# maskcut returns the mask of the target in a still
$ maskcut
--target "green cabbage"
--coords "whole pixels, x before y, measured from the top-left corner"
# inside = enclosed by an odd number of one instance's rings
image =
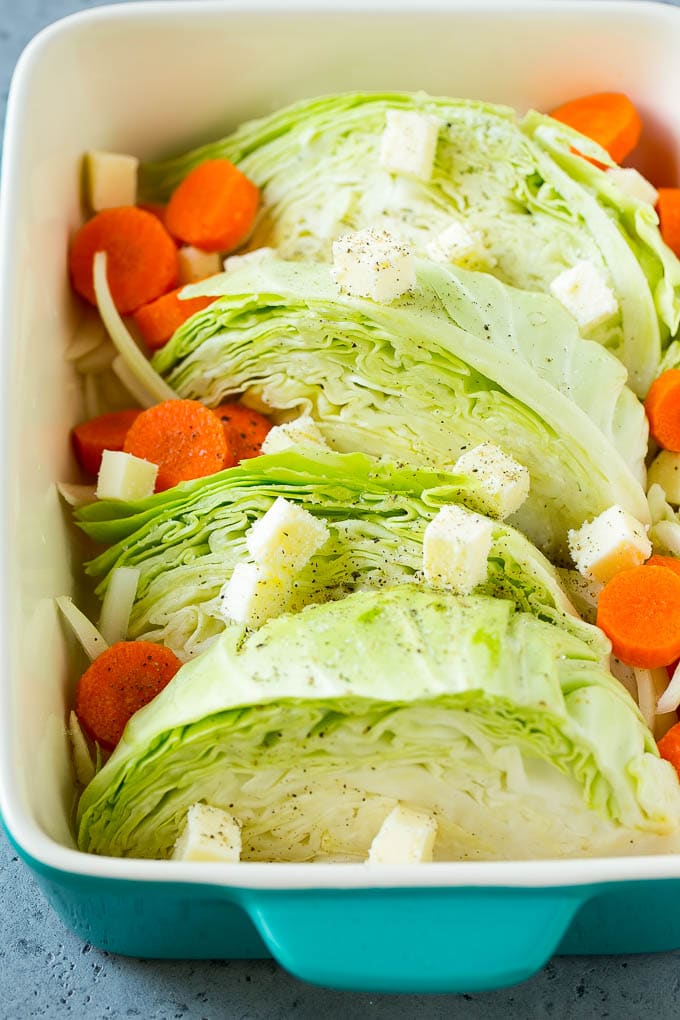
[[[352,93],[303,101],[262,119],[243,124],[231,136],[175,159],[142,168],[141,187],[149,197],[163,200],[193,167],[207,158],[230,158],[262,189],[263,204],[249,247],[275,246],[283,258],[329,260],[332,240],[345,232],[371,225],[401,235],[422,255],[428,242],[455,218],[482,235],[485,248],[479,265],[508,283],[530,290],[546,291],[553,279],[580,258],[600,267],[619,300],[620,316],[592,331],[592,338],[612,349],[628,368],[632,388],[642,396],[657,373],[662,348],[677,330],[680,311],[680,263],[661,240],[653,209],[624,195],[601,170],[569,151],[572,146],[608,164],[612,161],[599,146],[561,124],[533,112],[520,122],[512,110],[479,102],[430,97],[423,93]],[[435,116],[441,124],[432,180],[422,181],[395,176],[382,168],[378,154],[389,109],[413,110]]]
[[[165,857],[170,853],[191,804],[202,800],[231,812],[243,824],[243,857],[252,860],[362,860],[385,815],[398,801],[433,813],[439,823],[435,858],[523,858],[659,848],[658,836],[678,834],[680,790],[673,766],[659,758],[653,738],[625,689],[600,665],[594,652],[576,637],[515,609],[510,601],[475,596],[461,597],[404,584],[392,589],[359,593],[274,620],[250,635],[238,626],[225,631],[206,653],[185,665],[159,697],[133,717],[112,757],[85,790],[78,808],[77,837],[81,850],[118,856]]]
[[[216,405],[227,396],[247,391],[247,399],[284,412],[307,411],[318,421],[328,443],[339,451],[360,451],[447,468],[465,449],[489,439],[531,471],[531,493],[513,521],[547,553],[566,560],[566,532],[616,502],[644,522],[649,515],[641,483],[648,426],[641,405],[626,387],[622,366],[598,345],[581,340],[570,316],[552,298],[507,287],[488,275],[419,262],[417,290],[388,305],[339,295],[327,265],[268,260],[264,264],[245,266],[190,288],[186,292],[225,296],[184,324],[153,360],[153,365],[178,394]]]
[[[422,571],[424,529],[442,506],[458,501],[481,508],[476,478],[408,468],[357,454],[341,454],[309,448],[244,461],[239,467],[168,490],[141,502],[101,501],[76,510],[76,519],[89,537],[111,546],[88,565],[88,574],[101,580],[96,592],[103,597],[113,569],[131,565],[140,571],[127,637],[154,641],[171,647],[182,660],[200,653],[226,627],[221,613],[220,591],[237,562],[249,559],[244,535],[280,496],[299,504],[328,523],[330,538],[296,578],[290,613],[310,603],[341,598],[354,590],[384,587],[417,579]],[[582,622],[562,591],[553,566],[518,531],[495,521],[487,577],[476,589],[477,593],[508,599],[519,608],[567,630],[589,643],[604,662],[609,657],[609,643],[600,630]]]

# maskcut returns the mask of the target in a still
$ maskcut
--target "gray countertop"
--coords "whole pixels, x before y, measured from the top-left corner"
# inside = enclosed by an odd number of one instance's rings
[[[648,1017],[658,1020],[680,1016],[680,952],[648,956],[555,959],[531,980],[513,989],[485,994],[453,996],[379,996],[334,992],[308,986],[287,975],[271,961],[225,962],[142,961],[111,956],[82,943],[62,926],[42,897],[29,874],[0,833],[0,1020],[28,1020],[33,1017],[117,1020],[136,1016],[149,1020],[190,1020],[304,1018],[333,1017],[366,1018],[465,1018],[469,1020],[532,1020],[536,1018],[607,1018],[638,1020]],[[0,122],[3,118],[10,76],[21,49],[40,28],[64,15],[99,5],[83,0],[0,0]]]

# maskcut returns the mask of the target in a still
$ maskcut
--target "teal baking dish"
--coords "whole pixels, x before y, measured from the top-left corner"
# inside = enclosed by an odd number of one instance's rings
[[[132,152],[145,159],[215,136],[240,121],[297,98],[347,88],[414,89],[548,109],[570,95],[623,86],[634,97],[648,128],[636,164],[661,184],[675,184],[679,153],[680,12],[660,4],[629,2],[460,2],[401,0],[276,3],[219,0],[215,2],[144,3],[97,9],[53,25],[30,45],[17,68],[9,103],[1,194],[0,297],[3,336],[2,581],[2,663],[0,695],[0,808],[9,837],[61,918],[78,936],[110,952],[155,957],[245,958],[271,955],[299,978],[339,988],[391,992],[477,991],[511,984],[532,975],[554,953],[650,952],[680,948],[680,923],[667,904],[680,889],[680,858],[675,855],[581,860],[433,864],[418,870],[390,866],[377,873],[360,865],[192,864],[93,857],[75,851],[71,827],[73,788],[65,723],[74,677],[72,650],[57,620],[53,597],[77,590],[77,558],[55,486],[72,472],[65,436],[82,411],[79,386],[62,354],[81,322],[67,285],[65,240],[81,220],[77,174],[81,153],[90,147]]]

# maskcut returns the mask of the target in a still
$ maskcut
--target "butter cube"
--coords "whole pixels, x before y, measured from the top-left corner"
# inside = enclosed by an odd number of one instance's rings
[[[312,556],[328,540],[329,532],[325,523],[300,506],[279,496],[264,515],[253,524],[246,535],[246,543],[253,560],[268,572],[283,577],[298,573],[306,564]]]
[[[450,505],[442,508],[425,529],[423,544],[423,569],[426,580],[433,586],[448,588],[462,594],[467,594],[486,578],[488,570],[488,557],[491,549],[493,525],[488,519],[457,505]]]
[[[178,249],[179,283],[185,285],[197,282],[217,274],[221,271],[221,267],[219,254],[214,252],[206,252],[192,246],[183,246]]]
[[[585,331],[590,330],[615,316],[618,311],[618,303],[614,293],[608,285],[601,270],[587,260],[579,260],[571,268],[560,273],[550,284],[550,290],[554,297],[573,315],[581,329]]]
[[[104,450],[97,481],[96,496],[100,499],[114,499],[128,501],[142,500],[153,494],[159,469],[157,465],[145,460],[124,452]]]
[[[366,228],[357,232],[343,236],[333,243],[333,276],[341,292],[356,297],[370,298],[377,302],[388,303],[412,289],[416,284],[415,261],[410,250],[386,232]]]
[[[388,110],[386,116],[386,125],[381,139],[380,156],[380,164],[390,172],[409,175],[425,181],[431,180],[440,125],[435,117],[413,111]]]
[[[592,577],[604,584],[620,572],[641,565],[652,554],[652,547],[644,526],[635,518],[618,505],[613,505],[589,522],[584,523],[579,529],[568,531],[568,542],[570,553],[578,571],[586,577]]]
[[[438,235],[426,246],[426,251],[430,259],[439,262],[464,262],[484,255],[484,248],[481,236],[478,231],[470,231],[461,223],[454,221]]]
[[[680,505],[680,454],[663,449],[649,466],[648,477],[648,483],[650,487],[655,484],[660,485],[668,502],[674,505]]]
[[[429,813],[397,805],[387,816],[372,842],[367,860],[369,864],[396,865],[431,862],[437,833],[437,822]]]
[[[250,628],[257,628],[270,619],[280,615],[286,610],[293,589],[289,579],[276,576],[262,569],[259,564],[243,562],[236,565],[230,578],[224,585],[219,596],[221,604],[220,612],[224,619],[230,622],[240,623]]]
[[[136,204],[138,159],[132,156],[101,151],[91,151],[85,155],[85,179],[87,203],[94,212],[118,206],[127,206]]]
[[[233,816],[221,809],[197,802],[189,808],[185,827],[175,844],[171,860],[180,861],[190,861],[236,863],[240,861],[242,842],[240,825]]]
[[[261,446],[261,453],[266,454],[274,454],[300,444],[315,445],[328,448],[324,437],[315,421],[308,415],[303,415],[293,421],[274,427],[268,432]]]
[[[478,484],[480,500],[483,504],[485,510],[494,516],[503,519],[515,512],[524,502],[528,496],[530,485],[530,475],[528,469],[503,452],[500,448],[489,442],[485,442],[461,455],[455,465],[455,472],[474,477]]]
[[[639,201],[648,203],[655,207],[658,200],[658,192],[648,180],[634,168],[625,167],[611,167],[606,170],[607,176],[627,195]]]

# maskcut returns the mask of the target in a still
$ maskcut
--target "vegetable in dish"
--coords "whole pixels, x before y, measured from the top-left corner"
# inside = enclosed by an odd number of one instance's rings
[[[98,629],[66,597],[57,601],[93,664],[80,680],[71,729],[78,782],[77,845],[89,852],[186,860],[367,861],[371,864],[677,850],[680,834],[678,629],[680,540],[680,398],[678,189],[659,189],[621,161],[634,149],[642,124],[632,101],[617,92],[579,98],[546,116],[473,102],[402,93],[355,93],[306,101],[240,128],[219,143],[138,171],[142,203],[135,205],[136,159],[95,152],[88,157],[88,196],[94,215],[75,235],[69,260],[74,289],[98,308],[111,341],[77,350],[87,396],[116,373],[118,396],[73,430],[74,451],[85,473],[97,476],[96,497],[64,485],[79,527],[96,547],[86,567],[102,603]]]

